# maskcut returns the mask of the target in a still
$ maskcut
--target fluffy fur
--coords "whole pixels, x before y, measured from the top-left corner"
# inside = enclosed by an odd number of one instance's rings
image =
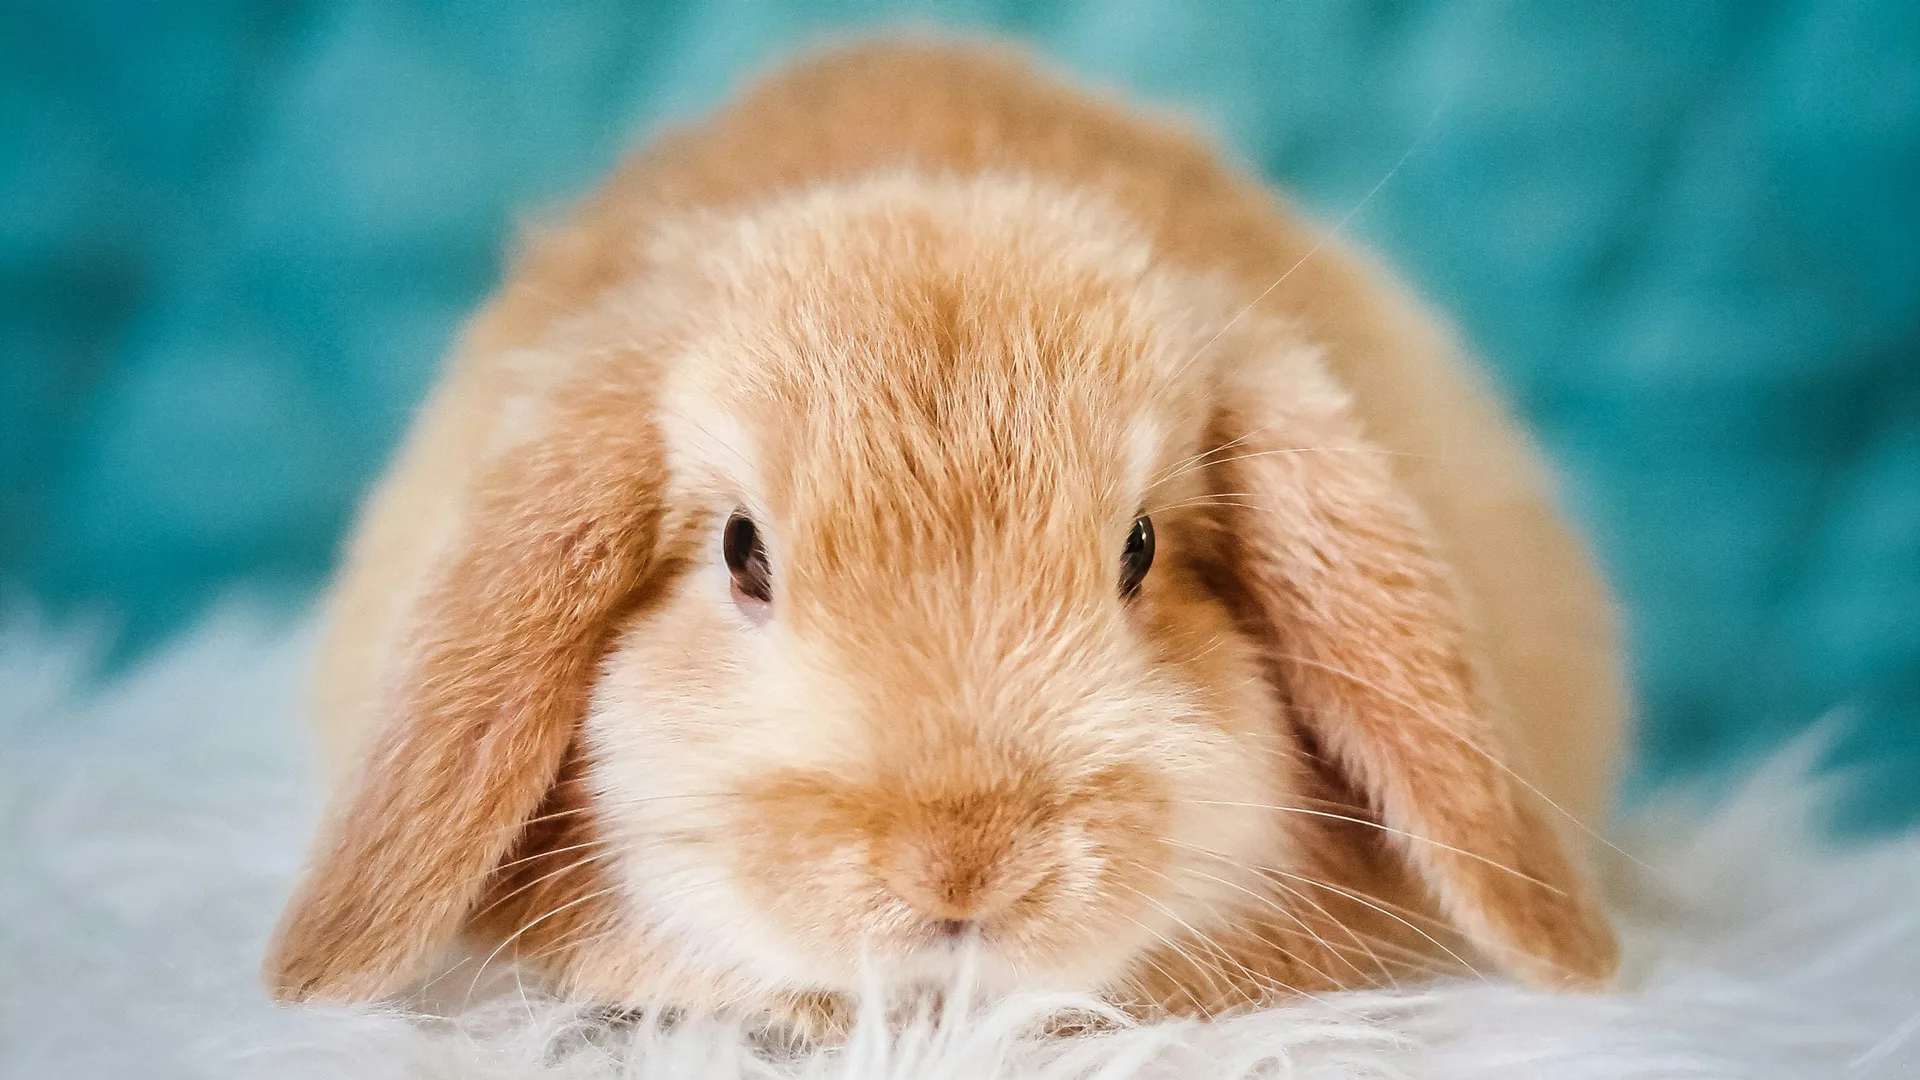
[[[1482,391],[1435,322],[1182,130],[1049,80],[997,51],[885,45],[836,54],[773,77],[707,123],[660,138],[568,223],[535,243],[473,327],[356,534],[326,639],[320,719],[340,768],[339,794],[266,966],[283,997],[355,1001],[410,991],[437,966],[516,961],[560,992],[624,1006],[739,1007],[817,1032],[843,1027],[865,972],[891,983],[950,980],[972,940],[987,988],[1093,992],[1140,1013],[1221,1014],[1313,988],[1364,986],[1477,966],[1543,986],[1600,987],[1615,968],[1614,940],[1572,857],[1596,821],[1622,719],[1604,592],[1558,518],[1529,444]],[[720,557],[722,525],[737,512],[756,522],[772,568],[771,604],[739,593]],[[1139,516],[1152,517],[1159,555],[1136,595],[1119,589],[1120,550]]]
[[[1661,1077],[1790,1080],[1819,1076],[1896,1080],[1920,1074],[1920,924],[1910,898],[1920,894],[1920,834],[1839,848],[1813,828],[1824,784],[1808,779],[1803,754],[1761,773],[1711,811],[1690,799],[1633,814],[1621,838],[1636,862],[1616,858],[1605,873],[1626,956],[1620,992],[1609,996],[1546,994],[1494,980],[1338,994],[1211,1024],[1169,1022],[1061,1041],[1024,1034],[1046,1002],[1014,1000],[939,1035],[917,1026],[893,1039],[876,1026],[859,1030],[848,1048],[781,1058],[754,1051],[733,1025],[703,1021],[668,1030],[606,1024],[590,1010],[511,992],[442,1021],[404,1015],[388,1006],[276,1008],[256,982],[255,963],[278,905],[290,886],[319,800],[299,712],[311,642],[230,611],[110,686],[81,689],[85,649],[17,622],[0,628],[0,962],[0,1077],[470,1078],[474,1080],[652,1080],[696,1076],[722,1080],[1064,1080],[1098,1074],[1107,1080],[1227,1080],[1281,1074],[1308,1080],[1589,1080]]]

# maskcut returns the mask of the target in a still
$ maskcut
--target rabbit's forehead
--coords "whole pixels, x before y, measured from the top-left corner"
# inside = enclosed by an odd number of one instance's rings
[[[775,207],[688,245],[711,286],[696,353],[683,368],[692,439],[709,448],[702,456],[786,542],[787,556],[844,546],[850,533],[868,533],[873,544],[950,560],[989,546],[1085,550],[1105,574],[1115,529],[1125,532],[1154,478],[1202,437],[1209,379],[1194,357],[1205,350],[1177,281],[1155,268],[1144,243],[1100,205],[1034,190],[1023,183],[987,179],[947,185],[890,181],[822,193]]]
[[[957,277],[847,290],[846,303],[793,312],[770,347],[746,355],[732,409],[768,444],[770,467],[784,461],[791,471],[778,486],[794,491],[838,478],[841,486],[866,484],[893,475],[921,486],[945,481],[962,487],[1000,476],[1035,484],[1071,478],[1081,488],[1125,501],[1140,489],[1165,443],[1191,407],[1164,337],[1106,283],[1028,281],[1014,290]]]
[[[1200,431],[1180,395],[1156,393],[1155,383],[1125,369],[1140,362],[1138,342],[1052,340],[1009,322],[1004,333],[941,341],[872,337],[799,355],[781,351],[734,354],[694,385],[678,385],[665,396],[665,419],[681,469],[727,489],[722,493],[779,526],[879,516],[937,515],[954,522],[1015,519],[1047,532],[1064,516],[1099,521],[1131,515],[1171,459],[1188,454]],[[759,368],[751,374],[732,370],[744,354]]]
[[[976,302],[907,304],[890,320],[878,318],[862,327],[836,327],[825,318],[809,321],[809,334],[766,357],[750,392],[729,411],[751,415],[745,427],[761,433],[761,490],[782,514],[797,521],[839,507],[919,503],[946,513],[1033,518],[1049,512],[1122,514],[1139,498],[1176,424],[1155,373],[1157,344],[1148,333],[1133,334],[1108,312],[1092,328],[1048,310],[1043,294]]]

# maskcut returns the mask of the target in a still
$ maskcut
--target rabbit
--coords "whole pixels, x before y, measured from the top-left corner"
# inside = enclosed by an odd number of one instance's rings
[[[515,965],[559,993],[616,1007],[722,1010],[830,1026],[863,985],[932,985],[967,968],[987,991],[1081,991],[1145,1015],[1218,1015],[1310,992],[1488,970],[1540,988],[1605,989],[1618,965],[1615,938],[1589,877],[1626,718],[1612,603],[1588,553],[1557,511],[1543,460],[1439,320],[1373,263],[1230,164],[1180,120],[1077,86],[1009,44],[876,41],[818,52],[768,76],[710,118],[653,138],[563,222],[530,233],[500,289],[469,324],[392,468],[362,511],[329,600],[316,715],[336,794],[264,964],[267,984],[283,1000],[361,1001],[414,994],[454,956]]]

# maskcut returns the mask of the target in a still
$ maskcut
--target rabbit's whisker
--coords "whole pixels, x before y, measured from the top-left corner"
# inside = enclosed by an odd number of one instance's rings
[[[536,815],[502,827],[501,831],[508,832],[525,829],[530,826],[581,814],[592,813],[597,807],[588,804]],[[688,799],[726,799],[744,797],[738,792],[722,792],[718,793],[689,793],[651,796],[637,799],[621,799],[622,805],[638,805],[662,801]]]
[[[1340,821],[1375,829],[1408,840],[1424,844],[1483,863],[1558,895],[1566,895],[1563,891],[1522,871],[1480,854],[1358,816],[1297,806],[1223,800],[1184,800],[1191,805],[1233,807],[1297,814]]]
[[[556,869],[543,874],[521,884],[504,894],[495,898],[475,913],[475,917],[488,913],[515,897],[551,879],[596,863],[613,856],[616,852],[609,850],[604,850],[574,860]]]
[[[1150,950],[1140,954],[1136,960],[1153,968],[1166,980],[1166,986],[1169,993],[1177,992],[1186,985],[1184,981],[1176,977],[1154,959]],[[1123,916],[1135,926],[1158,939],[1191,963],[1192,959],[1171,941],[1147,924],[1131,916]],[[1213,1012],[1207,1005],[1196,998],[1193,1003],[1203,1019],[1209,1020],[1213,1019]],[[1151,999],[1156,995],[1149,994],[1145,996]]]
[[[1335,946],[1324,938],[1296,912],[1289,907],[1244,885],[1194,867],[1189,867],[1184,871],[1218,884],[1232,888],[1264,904],[1293,921],[1325,950],[1351,967],[1363,980],[1366,974],[1346,954],[1343,948]],[[1366,952],[1389,982],[1394,981],[1394,976],[1381,959],[1350,927],[1321,909],[1323,915],[1354,939],[1355,943]],[[1332,986],[1344,988],[1345,983],[1283,949],[1283,953],[1303,964]],[[1171,881],[1172,877],[1162,871],[1154,871]]]
[[[1271,884],[1308,905],[1346,933],[1379,964],[1380,958],[1367,943],[1366,938],[1373,938],[1373,944],[1399,954],[1399,961],[1412,966],[1415,961],[1425,962],[1429,959],[1417,950],[1370,934],[1363,936],[1308,895],[1293,887],[1279,877],[1281,872],[1273,868],[1260,866],[1244,866],[1240,860],[1201,846],[1173,840],[1166,840],[1171,844],[1259,874]],[[1374,909],[1419,932],[1420,928],[1407,921],[1411,918],[1433,923],[1436,927],[1447,928],[1447,924],[1428,915],[1378,897],[1367,897]],[[1444,970],[1428,966],[1423,974],[1442,974]],[[1362,902],[1361,895],[1348,895],[1349,899]]]
[[[1246,986],[1239,986],[1224,969],[1222,962],[1232,964],[1262,989],[1271,990],[1260,974],[1250,970],[1212,937],[1196,928],[1150,894],[1117,880],[1114,884],[1133,893],[1181,926],[1191,935],[1196,946],[1206,951],[1211,966],[1205,966],[1184,949],[1162,935],[1158,935],[1181,955],[1207,972],[1210,988],[1214,983],[1215,975],[1225,979],[1229,990],[1237,989],[1250,1007],[1258,1003]]]
[[[1428,944],[1432,945],[1453,959],[1453,962],[1484,980],[1485,976],[1462,957],[1419,926],[1395,913],[1371,897],[1366,896],[1314,878],[1288,871],[1282,871],[1276,867],[1252,867],[1252,871],[1260,872],[1261,876],[1276,876],[1325,890],[1353,901],[1401,924],[1427,940]],[[1209,851],[1204,847],[1191,847],[1195,850],[1230,863],[1236,863],[1235,859],[1222,855],[1217,851]]]
[[[1266,425],[1247,432],[1234,439],[1213,448],[1185,458],[1169,467],[1147,485],[1145,491],[1150,492],[1162,485],[1208,464],[1207,459],[1240,445],[1266,430]]]
[[[611,840],[597,838],[583,842],[556,848],[547,848],[497,865],[492,869],[479,876],[483,878],[493,877],[510,868],[568,852],[587,849],[612,843]]]
[[[482,962],[467,990],[469,998],[475,992],[485,971],[494,959],[530,930],[549,919],[577,906],[603,897],[615,891],[615,886],[608,886],[590,892],[558,906],[525,924],[501,942]]]
[[[1356,974],[1364,975],[1360,969],[1312,930],[1297,914],[1271,898],[1263,896],[1235,882],[1192,868],[1187,868],[1187,872],[1238,890],[1292,919],[1328,951],[1354,967]],[[1267,941],[1264,943],[1280,950],[1282,955],[1306,968],[1322,979],[1327,985],[1337,988],[1344,988],[1345,984],[1310,962],[1275,942]],[[1177,888],[1183,887],[1174,876],[1135,860],[1129,860],[1141,869],[1154,874]],[[1383,966],[1381,971],[1392,979]]]
[[[1326,447],[1312,446],[1275,448],[1249,452],[1209,461],[1195,461],[1164,477],[1148,487],[1148,491],[1202,468],[1227,465],[1235,462],[1280,455],[1325,454],[1362,454],[1378,456],[1411,458],[1425,460],[1427,456],[1380,447],[1360,446]],[[1262,427],[1207,453],[1217,453],[1243,442],[1266,428]]]

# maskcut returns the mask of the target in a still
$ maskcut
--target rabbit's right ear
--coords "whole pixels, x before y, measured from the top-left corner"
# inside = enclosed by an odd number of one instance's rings
[[[354,791],[325,826],[307,874],[285,911],[266,965],[267,982],[281,999],[367,1000],[403,990],[458,931],[491,874],[552,785],[587,700],[590,679],[613,620],[641,587],[654,563],[664,510],[666,463],[651,422],[649,387],[630,370],[621,378],[555,389],[534,432],[482,468],[459,539],[416,611],[403,682],[389,695],[390,710]]]

